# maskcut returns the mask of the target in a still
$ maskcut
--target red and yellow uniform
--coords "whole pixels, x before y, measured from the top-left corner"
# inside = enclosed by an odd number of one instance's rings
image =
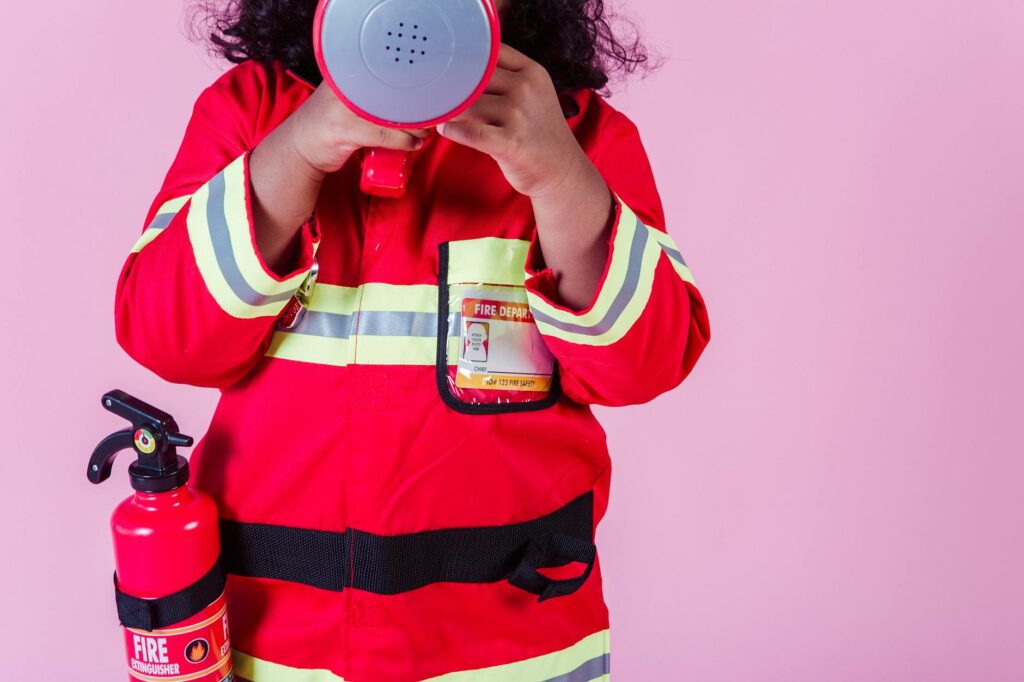
[[[247,155],[310,95],[314,87],[289,71],[245,63],[234,68],[201,94],[179,151],[119,278],[116,300],[117,339],[132,357],[168,381],[220,388],[222,395],[209,430],[193,452],[194,482],[217,500],[222,518],[239,522],[341,532],[351,528],[386,537],[438,529],[514,524],[543,516],[590,492],[594,528],[606,512],[611,467],[604,434],[588,406],[639,404],[677,386],[694,366],[711,334],[703,300],[673,239],[665,231],[663,210],[636,126],[591,90],[573,93],[581,111],[567,122],[616,197],[614,223],[605,273],[589,308],[576,312],[559,303],[553,274],[543,263],[529,199],[514,192],[490,157],[434,136],[414,155],[409,190],[402,199],[379,199],[360,193],[357,159],[327,179],[313,217],[302,227],[295,269],[281,277],[268,267],[255,244]],[[579,589],[545,601],[508,582],[436,582],[390,594],[354,589],[332,590],[276,578],[230,575],[228,594],[237,675],[256,682],[573,681],[608,679],[609,632],[598,561]],[[298,294],[309,307],[293,327],[280,322]]]

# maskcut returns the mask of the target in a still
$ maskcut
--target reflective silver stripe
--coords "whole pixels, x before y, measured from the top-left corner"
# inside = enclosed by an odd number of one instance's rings
[[[178,213],[179,212],[167,213],[159,214],[152,220],[147,229],[161,230],[167,228]]]
[[[312,310],[308,310],[300,323],[291,329],[280,331],[290,334],[300,334],[330,338],[347,339],[354,335],[367,336],[424,337],[433,337],[437,334],[437,313],[394,311],[363,311],[351,314],[344,314]],[[456,315],[452,327],[459,330],[460,316]]]
[[[243,277],[236,261],[225,216],[225,179],[223,171],[209,181],[209,197],[207,209],[207,219],[212,246],[220,270],[233,293],[242,301],[251,306],[260,306],[265,304],[290,300],[294,294],[290,291],[268,296],[255,291]]]
[[[677,250],[664,244],[661,244],[661,247],[668,256],[682,265],[687,265],[681,253]]]
[[[432,337],[436,335],[438,325],[436,313],[406,312],[361,311],[357,314],[356,321],[357,335],[382,336]]]
[[[337,338],[348,339],[351,326],[351,315],[319,311],[307,310],[301,321],[292,328],[282,331],[289,334],[300,334],[330,338]]]
[[[561,330],[588,336],[598,336],[605,333],[612,328],[633,297],[637,290],[641,273],[643,259],[649,237],[648,228],[638,220],[636,230],[629,248],[628,267],[622,286],[617,293],[604,318],[595,324],[590,326],[564,322],[537,310],[533,311],[535,319]]]
[[[610,673],[610,653],[604,653],[585,662],[572,671],[543,681],[544,682],[589,682],[602,676]]]

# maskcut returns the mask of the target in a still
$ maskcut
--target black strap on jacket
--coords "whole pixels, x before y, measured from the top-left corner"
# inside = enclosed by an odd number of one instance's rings
[[[226,577],[218,560],[205,575],[193,584],[173,594],[157,599],[143,599],[126,594],[119,588],[116,571],[114,575],[115,599],[121,624],[126,627],[148,631],[166,628],[181,622],[197,614],[215,601],[225,589]]]
[[[596,554],[595,545],[589,541],[555,532],[531,539],[522,560],[508,578],[510,583],[525,590],[539,595],[539,602],[552,597],[568,595],[578,589],[587,579],[593,567]],[[569,562],[565,560],[578,561],[587,564],[584,572],[575,578],[558,580],[554,580],[540,573],[537,568],[559,566]]]
[[[538,595],[540,601],[574,592],[585,582],[593,567],[597,551],[591,540],[593,533],[593,496],[590,490],[548,515],[522,522],[496,526],[451,528],[385,536],[354,529],[337,532],[221,520],[224,571],[235,575],[291,581],[330,591],[353,588],[380,594],[396,594],[437,582],[485,583],[508,579],[511,584]],[[541,574],[537,568],[565,565],[573,561],[587,563],[585,571],[575,578],[556,580]]]

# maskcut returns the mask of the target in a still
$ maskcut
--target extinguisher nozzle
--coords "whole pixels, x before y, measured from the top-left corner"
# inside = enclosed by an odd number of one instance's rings
[[[195,440],[190,436],[185,435],[178,433],[172,433],[167,435],[168,444],[173,446],[188,447],[192,446]]]

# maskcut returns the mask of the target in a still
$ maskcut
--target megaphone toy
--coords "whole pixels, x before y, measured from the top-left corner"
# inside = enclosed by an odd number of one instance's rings
[[[314,22],[314,48],[321,73],[328,84],[354,113],[378,125],[396,128],[427,128],[448,121],[466,110],[482,94],[496,67],[501,42],[498,15],[493,0],[321,0]],[[385,197],[402,197],[408,182],[409,152],[377,148],[366,150],[360,187],[368,194]]]

